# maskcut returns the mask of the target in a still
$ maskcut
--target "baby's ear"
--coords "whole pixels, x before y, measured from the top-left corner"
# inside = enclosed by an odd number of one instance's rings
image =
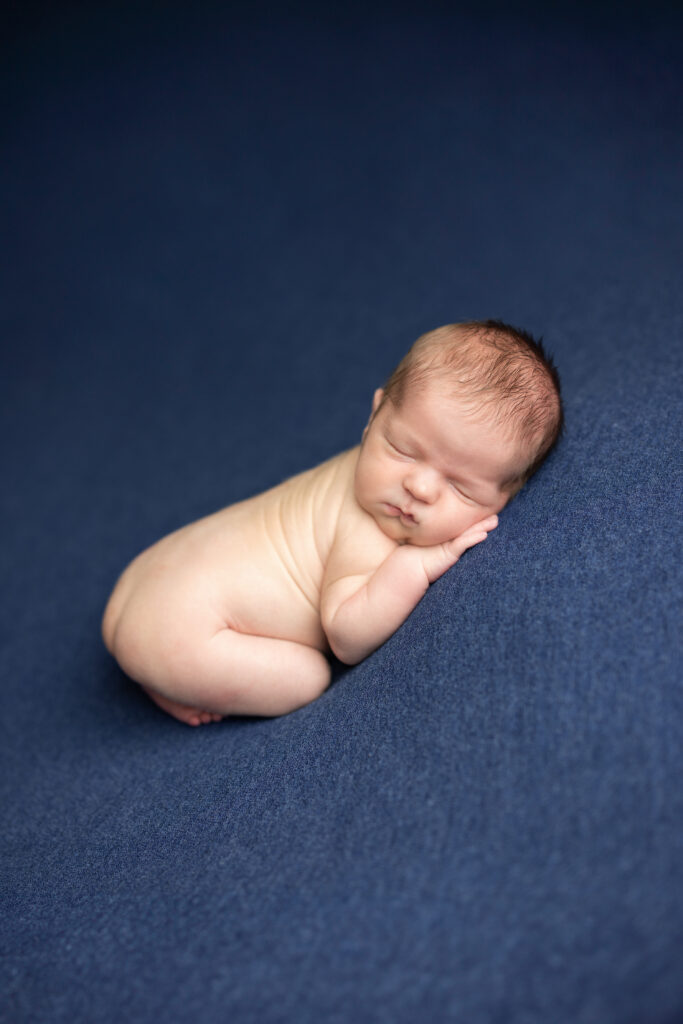
[[[365,427],[363,433],[362,438],[364,441],[370,425],[374,416],[378,410],[384,396],[384,392],[383,389],[377,389],[374,393],[371,414]]]

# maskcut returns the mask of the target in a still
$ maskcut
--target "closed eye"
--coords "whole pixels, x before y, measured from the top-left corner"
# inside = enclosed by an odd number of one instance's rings
[[[395,454],[403,458],[409,459],[413,457],[409,453],[404,450],[399,448],[387,438],[386,440],[389,447]]]
[[[450,486],[454,490],[456,494],[466,502],[473,505],[478,504],[476,501],[467,494],[462,491],[455,481],[449,481]]]

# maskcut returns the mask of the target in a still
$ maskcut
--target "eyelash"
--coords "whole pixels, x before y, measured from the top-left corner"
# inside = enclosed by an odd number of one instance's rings
[[[389,442],[387,438],[387,442],[390,448],[397,454],[403,458],[409,459],[413,457],[408,454],[400,449],[390,441]]]
[[[469,504],[477,504],[474,500],[465,495],[462,491],[460,491],[456,484],[451,481],[448,481],[451,487],[458,495],[464,501]]]

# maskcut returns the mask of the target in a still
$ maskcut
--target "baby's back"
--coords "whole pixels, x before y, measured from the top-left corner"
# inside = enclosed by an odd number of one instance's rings
[[[145,660],[168,652],[180,636],[185,643],[189,633],[205,639],[227,626],[243,633],[293,640],[325,651],[328,645],[320,623],[320,592],[326,560],[334,538],[340,507],[352,484],[358,449],[352,449],[259,495],[226,508],[168,535],[138,556],[120,577],[105,612],[102,631],[108,648],[114,653],[120,631],[127,631],[127,646],[137,648]]]

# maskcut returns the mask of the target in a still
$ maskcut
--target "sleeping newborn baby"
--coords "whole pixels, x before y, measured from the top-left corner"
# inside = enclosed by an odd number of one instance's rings
[[[139,555],[121,575],[107,604],[102,625],[104,642],[123,670],[163,709],[184,723],[197,726],[230,715],[278,716],[293,711],[318,697],[330,683],[329,652],[347,664],[360,662],[398,629],[434,581],[497,526],[497,514],[546,458],[561,433],[563,417],[558,374],[540,344],[525,331],[493,320],[448,325],[421,335],[374,399],[361,444],[252,498],[233,505],[170,534]]]

